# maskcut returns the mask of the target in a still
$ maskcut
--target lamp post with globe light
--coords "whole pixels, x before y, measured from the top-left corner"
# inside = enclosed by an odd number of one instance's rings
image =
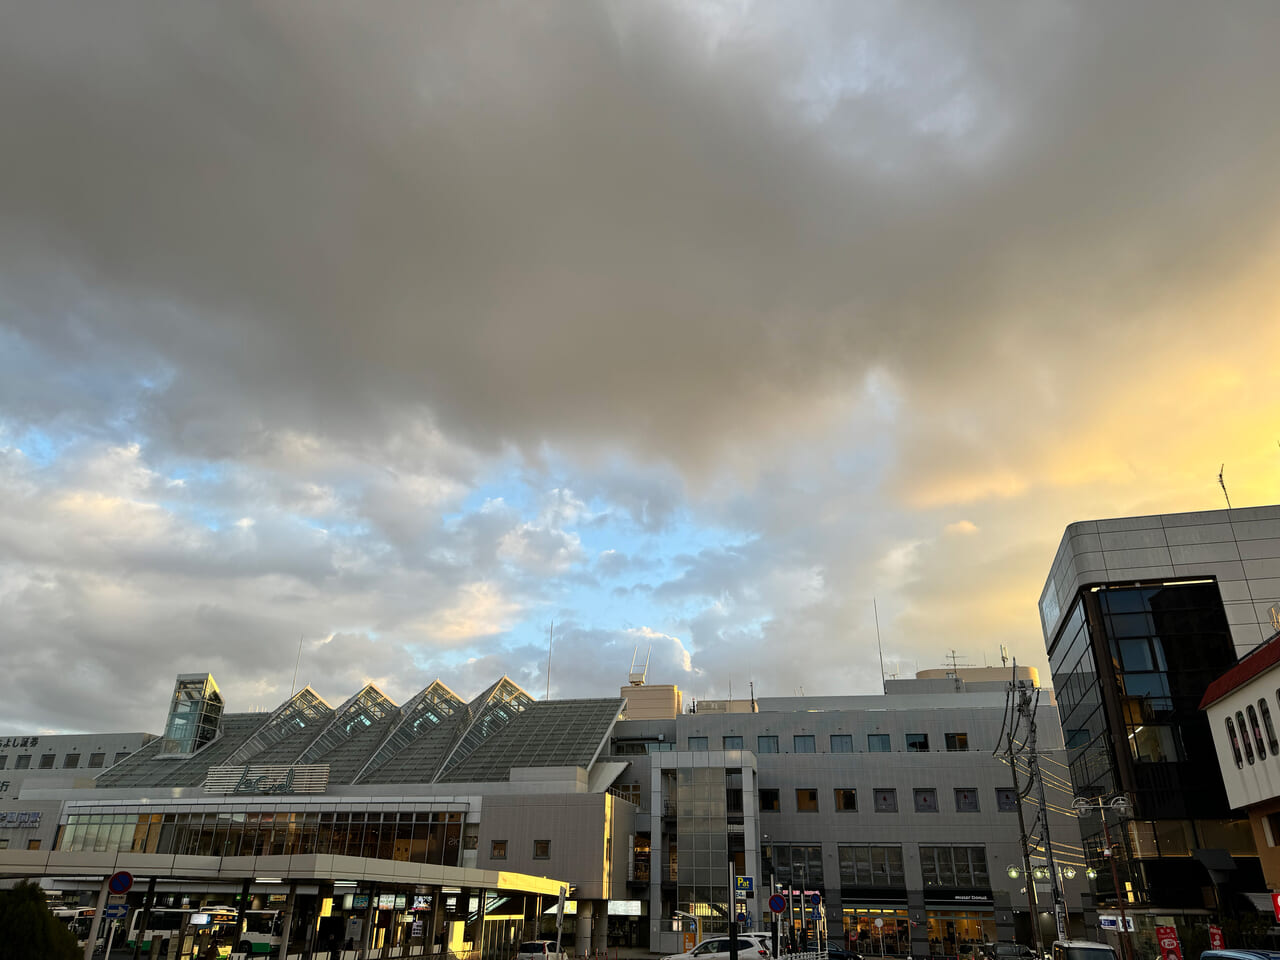
[[[1129,799],[1123,795],[1116,795],[1111,797],[1076,797],[1073,801],[1073,806],[1080,817],[1091,817],[1095,808],[1099,811],[1103,828],[1105,847],[1103,853],[1110,863],[1116,902],[1118,907],[1120,918],[1121,943],[1125,956],[1124,960],[1133,960],[1133,950],[1125,907],[1125,900],[1120,884],[1116,862],[1116,846],[1112,843],[1107,820],[1108,808],[1119,818],[1127,817],[1132,809]],[[1090,879],[1096,878],[1097,871],[1090,867],[1087,873]]]

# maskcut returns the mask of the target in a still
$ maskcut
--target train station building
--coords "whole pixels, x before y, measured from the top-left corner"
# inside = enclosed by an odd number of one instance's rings
[[[370,684],[335,706],[307,686],[270,712],[229,712],[213,676],[179,675],[160,736],[138,735],[92,778],[29,778],[0,810],[15,840],[0,850],[0,878],[34,877],[65,899],[93,903],[106,876],[125,870],[137,880],[126,899],[131,913],[231,909],[241,931],[247,911],[277,911],[292,955],[309,956],[336,937],[362,956],[406,956],[443,949],[506,960],[519,940],[554,935],[561,891],[566,891],[564,945],[577,956],[613,947],[670,954],[687,943],[680,915],[696,916],[702,936],[725,931],[731,911],[747,926],[768,923],[768,894],[786,893],[794,927],[808,921],[800,906],[817,894],[827,934],[869,953],[957,956],[965,943],[1010,938],[1033,923],[1052,924],[1047,885],[1024,877],[1017,809],[1033,822],[1039,809],[1014,791],[1008,762],[999,756],[1010,670],[982,669],[886,680],[884,695],[685,702],[678,688],[635,677],[612,698],[538,701],[505,676],[468,701],[438,681],[400,705]],[[1044,815],[1054,832],[1053,862],[1039,828],[1032,858],[1061,878],[1073,929],[1085,930],[1080,894],[1086,889],[1078,828],[1051,771],[1066,760],[1051,691],[1044,691],[1038,714],[1041,753],[1051,787]],[[213,930],[178,931],[180,946],[197,951]],[[1023,670],[1019,682],[1035,685],[1034,671]]]

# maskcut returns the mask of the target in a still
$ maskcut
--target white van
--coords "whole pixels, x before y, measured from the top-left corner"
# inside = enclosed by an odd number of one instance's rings
[[[1119,960],[1115,950],[1110,944],[1084,940],[1068,940],[1053,942],[1051,956],[1052,960]]]

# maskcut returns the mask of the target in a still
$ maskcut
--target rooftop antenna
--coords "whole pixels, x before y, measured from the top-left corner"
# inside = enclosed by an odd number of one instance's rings
[[[756,704],[754,694],[754,684],[753,680],[749,680],[749,685],[752,713],[756,712]]]
[[[549,701],[550,689],[551,667],[554,631],[554,620],[552,620],[549,631],[548,652],[548,660],[546,684],[546,694],[545,699]]]
[[[880,670],[882,681],[882,693],[886,692],[885,689],[885,673],[883,655],[878,618],[878,610],[875,596],[873,596],[873,615],[874,615],[880,666]]]
[[[1231,505],[1224,479],[1224,475],[1225,463],[1222,463],[1219,474],[1217,478],[1224,494],[1229,511],[1231,509]]]
[[[1003,644],[1000,644],[1000,658],[1002,662],[1002,666],[1008,666],[1009,660],[1009,656],[1007,646]]]
[[[638,644],[633,648],[633,656],[628,676],[629,684],[633,686],[643,686],[646,680],[648,667],[652,648],[652,643],[648,647],[645,660],[641,668],[637,671],[637,666]]]
[[[291,685],[290,699],[292,699],[296,691],[296,683],[303,643],[304,635],[300,635],[297,657],[295,661],[295,669]]]

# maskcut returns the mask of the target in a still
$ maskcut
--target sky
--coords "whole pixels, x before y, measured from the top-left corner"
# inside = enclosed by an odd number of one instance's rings
[[[1223,507],[1220,468],[1235,507],[1280,501],[1280,271],[1280,6],[1272,2],[756,2],[749,0],[523,3],[284,0],[191,4],[44,0],[0,9],[0,729],[7,733],[160,730],[176,673],[212,672],[232,711],[273,708],[306,683],[335,706],[370,681],[400,703],[437,678],[466,698],[506,674],[538,698],[615,696],[638,649],[652,683],[675,683],[695,698],[873,693],[880,689],[876,612],[887,672],[999,662],[1000,648],[1047,673],[1036,602],[1065,525],[1075,520]]]

